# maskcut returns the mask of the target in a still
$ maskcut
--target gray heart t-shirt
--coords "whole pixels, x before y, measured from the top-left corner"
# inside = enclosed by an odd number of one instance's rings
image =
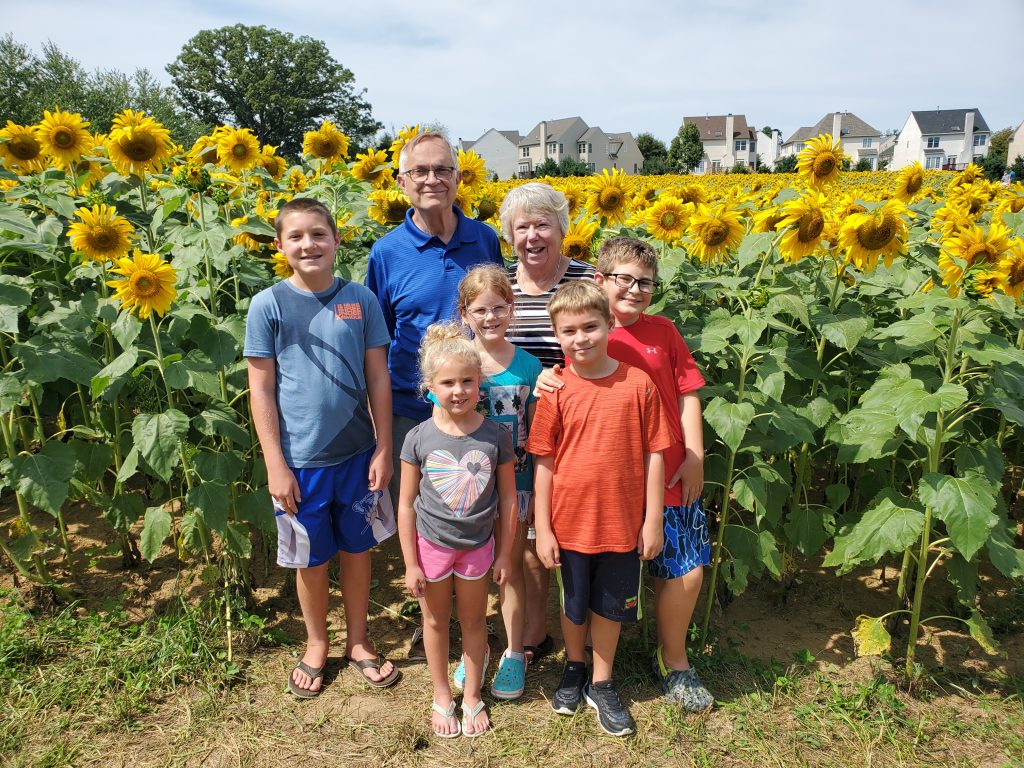
[[[486,419],[478,429],[469,435],[457,436],[445,434],[429,418],[411,430],[407,435],[401,454],[402,461],[417,465],[422,473],[415,505],[417,533],[432,543],[458,550],[474,549],[483,545],[492,535],[496,511],[498,506],[497,477],[498,465],[516,460],[511,435],[502,425]]]

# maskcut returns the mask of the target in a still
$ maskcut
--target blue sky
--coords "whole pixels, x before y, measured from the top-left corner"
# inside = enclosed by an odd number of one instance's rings
[[[556,0],[519,0],[515,3],[435,1],[322,4],[311,0],[147,3],[107,0],[101,7],[78,0],[37,0],[31,3],[4,4],[4,27],[18,40],[37,51],[48,38],[88,69],[148,69],[167,82],[165,67],[197,31],[236,23],[259,24],[324,40],[335,59],[353,71],[376,116],[389,128],[416,122],[440,122],[454,138],[476,139],[490,127],[527,131],[540,120],[579,115],[589,124],[610,131],[650,132],[668,142],[685,115],[737,113],[757,127],[773,125],[785,136],[835,110],[851,111],[879,130],[900,129],[911,110],[978,107],[993,131],[1024,121],[1024,82],[1015,50],[1024,22],[1024,0],[891,0],[887,3],[827,4],[810,0],[702,0],[563,3]]]

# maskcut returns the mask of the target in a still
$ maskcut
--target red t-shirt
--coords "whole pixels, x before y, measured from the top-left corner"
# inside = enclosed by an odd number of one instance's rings
[[[625,552],[635,549],[644,514],[645,484],[644,455],[665,450],[672,442],[671,432],[663,416],[659,394],[649,376],[639,369],[622,363],[611,375],[600,379],[585,379],[568,369],[564,373],[565,387],[539,398],[526,449],[535,455],[555,457],[551,514],[551,527],[561,548],[584,553]]]
[[[642,370],[651,377],[661,398],[662,408],[674,442],[664,453],[666,482],[665,505],[678,507],[682,502],[680,482],[671,488],[666,485],[682,463],[685,438],[682,431],[678,397],[705,386],[705,381],[683,339],[673,323],[664,316],[642,314],[632,325],[614,328],[609,335],[608,352],[609,356]]]

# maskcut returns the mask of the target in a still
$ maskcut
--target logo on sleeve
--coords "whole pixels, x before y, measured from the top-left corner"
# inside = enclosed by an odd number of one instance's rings
[[[334,311],[337,320],[362,320],[363,317],[360,303],[339,303],[334,305]]]

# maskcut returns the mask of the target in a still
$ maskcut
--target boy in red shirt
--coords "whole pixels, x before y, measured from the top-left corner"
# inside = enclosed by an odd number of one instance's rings
[[[552,698],[552,707],[560,714],[573,714],[582,700],[597,710],[602,729],[616,737],[633,733],[636,724],[611,684],[613,664],[622,622],[637,620],[641,579],[641,559],[649,561],[661,552],[663,537],[664,449],[673,444],[669,428],[663,417],[657,390],[647,373],[608,357],[608,334],[614,323],[603,289],[587,281],[574,281],[559,288],[548,306],[553,328],[569,366],[562,377],[563,387],[546,395],[539,401],[526,449],[535,455],[535,518],[537,554],[547,568],[558,568],[567,661],[559,688]],[[593,645],[594,670],[589,684],[584,653],[588,627]]]
[[[698,391],[705,383],[685,343],[673,323],[662,316],[643,314],[650,304],[657,277],[657,254],[649,244],[627,236],[603,241],[599,254],[595,281],[605,290],[615,322],[607,343],[610,357],[637,367],[650,375],[658,390],[672,436],[672,445],[664,451],[666,486],[664,490],[664,549],[647,565],[654,580],[659,645],[651,664],[669,701],[681,704],[688,711],[703,711],[713,706],[713,697],[690,666],[686,651],[686,634],[702,584],[704,566],[710,563],[710,544],[705,513],[700,499],[704,478],[703,425]],[[564,378],[545,372],[537,385],[544,392],[561,386]]]

